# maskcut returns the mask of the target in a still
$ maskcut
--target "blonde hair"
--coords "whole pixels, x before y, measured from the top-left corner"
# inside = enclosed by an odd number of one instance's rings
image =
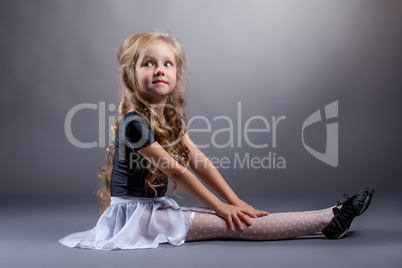
[[[185,91],[184,71],[185,65],[185,56],[184,51],[180,43],[168,33],[156,32],[142,32],[128,37],[123,41],[117,54],[117,58],[119,63],[119,76],[121,84],[121,100],[119,106],[119,117],[111,127],[115,135],[121,118],[130,110],[134,110],[149,123],[154,134],[156,141],[163,146],[168,153],[178,162],[187,168],[189,161],[189,150],[182,140],[183,135],[187,131],[188,121],[185,115],[184,107],[185,103],[184,95]],[[144,47],[153,42],[162,41],[169,45],[174,50],[177,72],[176,85],[172,93],[169,93],[163,113],[148,102],[147,96],[141,91],[135,76],[135,66],[139,57],[139,53]],[[112,144],[107,148],[106,163],[98,177],[100,184],[97,194],[98,201],[100,205],[101,214],[110,204],[110,185],[115,153],[114,141],[116,136],[112,139]],[[167,176],[150,163],[148,163],[149,168],[146,180],[146,184],[157,194],[156,188],[164,184],[167,180]],[[173,194],[179,186],[174,181]]]

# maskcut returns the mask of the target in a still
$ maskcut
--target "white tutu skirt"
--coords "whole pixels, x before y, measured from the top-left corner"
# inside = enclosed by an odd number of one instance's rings
[[[111,197],[111,205],[100,217],[96,225],[93,229],[87,231],[71,233],[58,241],[65,246],[79,248],[103,250],[128,249],[133,249],[156,248],[161,243],[169,243],[176,246],[184,244],[186,236],[192,222],[195,212],[216,213],[208,208],[196,207],[181,207],[172,199],[165,196],[156,198],[120,197]]]

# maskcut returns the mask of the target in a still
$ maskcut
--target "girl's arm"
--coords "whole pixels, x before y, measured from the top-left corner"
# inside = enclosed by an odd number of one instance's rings
[[[249,219],[244,213],[245,211],[239,207],[224,203],[219,199],[210,191],[186,168],[182,166],[167,153],[157,141],[152,144],[139,150],[138,153],[156,166],[160,170],[170,178],[180,185],[187,192],[207,207],[215,211],[217,215],[225,219],[230,229],[234,231],[234,224],[236,224],[240,230],[244,230],[242,223],[242,221],[251,226],[251,222]]]
[[[269,215],[269,213],[265,211],[256,210],[251,206],[237,197],[237,196],[224,179],[213,164],[198,148],[192,141],[189,136],[185,133],[184,141],[190,151],[190,165],[193,171],[209,186],[215,191],[230,204],[237,206],[243,209],[248,216],[254,217],[258,217],[262,216]]]

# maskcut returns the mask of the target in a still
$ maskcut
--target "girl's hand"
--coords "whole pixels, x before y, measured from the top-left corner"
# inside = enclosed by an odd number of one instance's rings
[[[216,214],[226,220],[228,226],[231,231],[234,231],[235,227],[236,224],[240,230],[244,230],[244,228],[242,224],[242,222],[244,222],[249,226],[252,224],[248,216],[245,215],[245,211],[244,211],[240,208],[239,207],[228,204],[222,202],[222,203],[219,207],[215,209]]]
[[[244,213],[251,217],[255,218],[269,215],[270,213],[266,212],[268,211],[263,211],[255,209],[242,200],[238,199],[237,201],[232,203],[232,205],[233,205],[240,208]]]

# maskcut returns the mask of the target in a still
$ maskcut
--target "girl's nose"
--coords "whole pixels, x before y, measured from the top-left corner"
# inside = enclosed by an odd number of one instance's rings
[[[164,71],[159,68],[157,68],[155,72],[155,76],[163,76],[166,74],[163,72]]]

